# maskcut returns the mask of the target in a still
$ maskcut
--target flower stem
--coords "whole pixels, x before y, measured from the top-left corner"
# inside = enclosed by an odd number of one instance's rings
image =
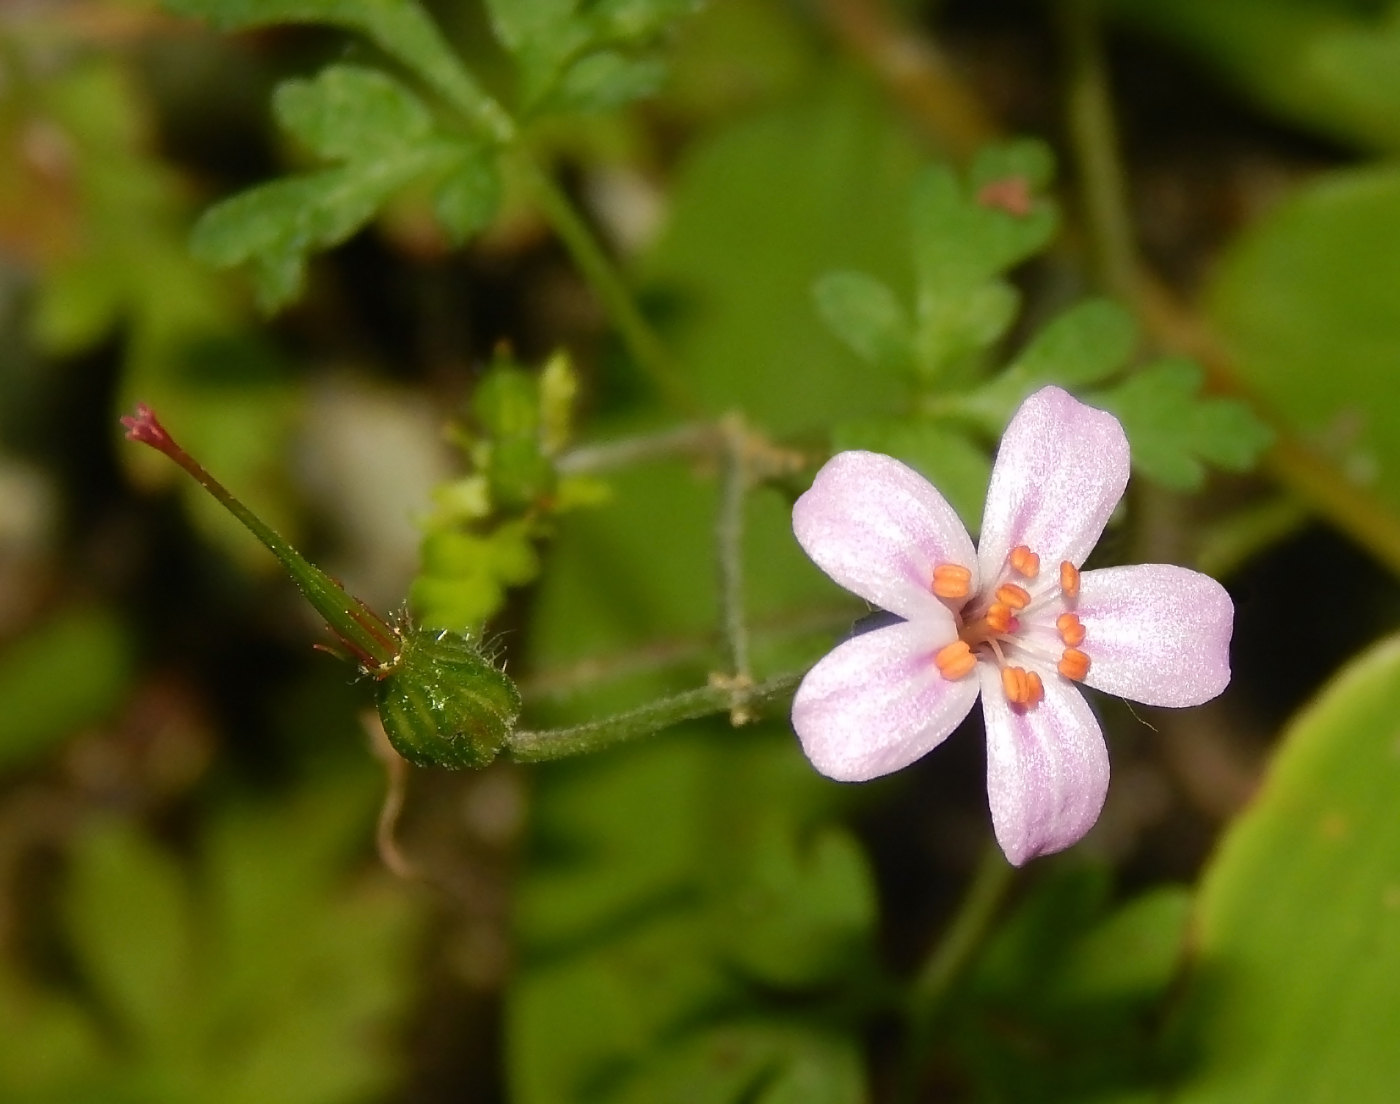
[[[570,449],[556,459],[556,468],[561,475],[591,474],[624,468],[654,460],[681,457],[711,456],[718,452],[722,443],[719,429],[712,422],[696,422],[684,424],[658,432]]]
[[[381,677],[390,672],[398,661],[400,646],[398,632],[330,577],[299,554],[294,547],[246,507],[176,443],[149,407],[138,403],[135,414],[121,418],[129,439],[148,445],[176,462],[253,533],[279,559],[301,591],[366,671]]]
[[[905,1098],[912,1099],[922,1070],[931,1034],[946,998],[982,946],[1015,880],[1016,869],[1010,865],[994,842],[989,842],[984,849],[977,868],[953,918],[915,975],[908,997],[908,1048],[906,1057]]]
[[[520,163],[544,214],[612,318],[631,355],[672,407],[688,415],[699,413],[700,406],[681,368],[639,309],[623,279],[604,249],[563,191],[543,168],[527,157],[521,157]]]
[[[730,663],[731,719],[734,724],[744,723],[748,716],[747,699],[752,682],[743,582],[743,540],[745,503],[749,482],[747,458],[747,432],[740,414],[726,416],[722,424],[725,448],[716,531],[722,625]]]
[[[510,737],[507,746],[513,758],[522,762],[538,762],[601,750],[612,745],[654,734],[681,722],[730,711],[733,693],[727,685],[712,685],[671,696],[607,718],[572,726],[534,731],[518,731]],[[753,686],[746,695],[746,703],[752,708],[786,696],[795,689],[802,676],[802,672],[790,672],[770,678]]]
[[[1078,168],[1081,205],[1099,278],[1107,290],[1132,304],[1136,299],[1139,267],[1108,76],[1094,0],[1064,0],[1057,5],[1056,13],[1067,64],[1066,108],[1068,128]]]

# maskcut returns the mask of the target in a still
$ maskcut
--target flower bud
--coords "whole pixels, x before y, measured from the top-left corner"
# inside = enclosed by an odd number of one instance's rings
[[[416,765],[455,768],[479,768],[491,762],[509,738],[523,706],[516,685],[466,636],[446,630],[416,628],[403,631],[402,649],[392,672],[376,684],[376,703],[385,732],[400,755]]]

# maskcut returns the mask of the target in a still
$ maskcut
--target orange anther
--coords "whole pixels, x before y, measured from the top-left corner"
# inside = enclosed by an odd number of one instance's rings
[[[976,658],[965,641],[959,639],[943,648],[936,654],[934,662],[942,675],[949,680],[956,680],[970,673],[976,667]]]
[[[1013,583],[1006,583],[997,588],[995,595],[996,600],[1016,610],[1025,609],[1029,604],[1031,599],[1030,594],[1023,588]]]
[[[1033,705],[1044,699],[1044,687],[1041,677],[1034,671],[1028,672],[1029,693],[1028,700],[1026,704]]]
[[[1073,598],[1078,596],[1080,588],[1080,574],[1077,568],[1067,560],[1060,564],[1060,588],[1067,597]]]
[[[1086,630],[1075,613],[1066,612],[1056,619],[1056,626],[1065,644],[1070,647],[1076,647],[1085,640]]]
[[[1014,704],[1025,704],[1029,699],[1030,686],[1026,671],[1018,667],[1006,666],[1001,671],[1001,679],[1004,691],[1008,700]]]
[[[999,602],[989,606],[984,619],[988,625],[995,633],[1004,634],[1011,631],[1013,620],[1011,607],[1003,603]]]
[[[943,564],[934,568],[932,587],[934,594],[940,598],[955,599],[965,598],[969,594],[972,575],[970,569],[954,564]]]
[[[1015,571],[1025,578],[1032,579],[1038,575],[1040,562],[1038,554],[1033,553],[1026,545],[1020,545],[1012,550],[1009,557],[1010,564]]]
[[[1090,659],[1088,655],[1072,646],[1065,649],[1058,665],[1059,673],[1065,677],[1075,681],[1083,681],[1090,669]]]

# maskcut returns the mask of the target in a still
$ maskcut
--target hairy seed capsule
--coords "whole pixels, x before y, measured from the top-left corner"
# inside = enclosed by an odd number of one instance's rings
[[[491,762],[508,740],[523,706],[516,685],[484,655],[476,644],[461,634],[421,628],[406,631],[397,669],[376,685],[376,702],[381,720],[392,745],[404,758],[417,765],[456,768],[479,768]]]

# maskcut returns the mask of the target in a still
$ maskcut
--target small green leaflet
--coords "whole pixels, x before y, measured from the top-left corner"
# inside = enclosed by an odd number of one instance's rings
[[[339,165],[263,184],[219,204],[204,214],[195,229],[191,245],[198,257],[222,268],[252,262],[261,306],[270,311],[297,297],[303,286],[306,260],[311,253],[343,242],[373,218],[386,201],[406,185],[425,176],[444,177],[436,208],[450,236],[461,241],[491,218],[499,198],[499,184],[490,151],[476,140],[443,136],[423,102],[399,82],[377,69],[333,64],[312,79],[286,81],[275,93],[274,106],[279,125],[314,153]]]

